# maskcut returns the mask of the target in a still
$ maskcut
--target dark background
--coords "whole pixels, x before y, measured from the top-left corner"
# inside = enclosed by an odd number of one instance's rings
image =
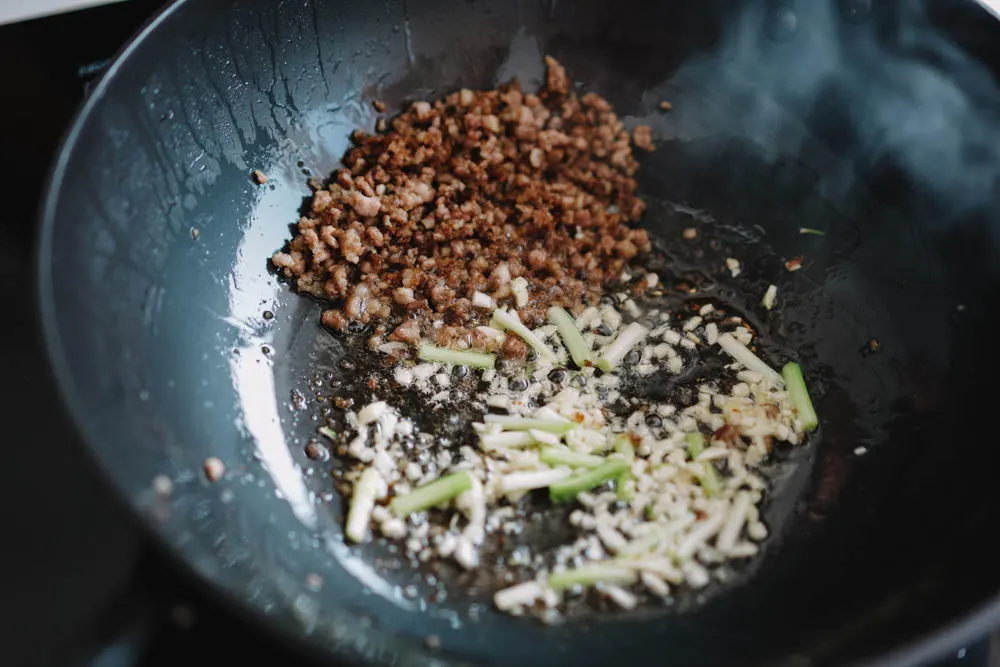
[[[0,664],[12,667],[22,665],[175,665],[180,661],[207,657],[214,648],[225,647],[229,660],[257,663],[269,660],[293,661],[278,648],[245,630],[225,613],[200,599],[195,587],[145,543],[125,508],[110,494],[74,434],[74,430],[57,401],[38,332],[33,289],[36,210],[49,165],[73,113],[111,57],[162,4],[159,0],[129,0],[129,2],[0,27],[0,155],[6,204],[0,215],[0,297],[7,313],[0,337],[8,380],[0,468],[0,523],[4,536],[0,553]],[[945,664],[1000,665],[997,636],[960,651]]]

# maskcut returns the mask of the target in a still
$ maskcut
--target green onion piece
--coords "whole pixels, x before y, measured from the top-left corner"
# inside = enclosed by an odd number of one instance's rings
[[[617,453],[621,454],[628,463],[631,463],[635,457],[634,444],[630,436],[625,434],[615,437],[614,448]]]
[[[354,487],[350,501],[345,529],[345,536],[350,540],[357,543],[363,542],[367,536],[372,513],[377,499],[384,491],[384,480],[379,472],[374,468],[367,468],[361,475]]]
[[[627,501],[634,499],[636,491],[636,481],[630,470],[619,476],[616,481],[617,489],[617,496],[620,500]]]
[[[608,372],[618,365],[628,352],[636,345],[644,339],[649,332],[645,327],[634,322],[624,328],[617,338],[604,349],[596,363],[601,370]]]
[[[700,484],[704,490],[707,497],[712,497],[721,492],[722,485],[714,466],[707,462],[700,463],[703,471],[701,475],[697,475]],[[688,444],[687,450],[692,460],[696,459],[705,449],[705,437],[699,432],[693,432],[686,435],[685,438]]]
[[[523,431],[511,431],[492,434],[480,435],[480,443],[483,449],[490,450],[504,448],[517,448],[526,447],[535,444],[536,440],[529,432]]]
[[[799,233],[803,235],[825,236],[826,232],[818,229],[805,227],[799,227]]]
[[[423,511],[452,499],[472,487],[472,479],[467,471],[459,471],[438,479],[422,486],[404,495],[395,497],[390,504],[394,513],[402,519],[413,513]]]
[[[818,425],[818,418],[809,395],[800,365],[791,361],[783,367],[782,373],[790,399],[798,414],[804,431],[809,432],[815,430]]]
[[[635,582],[638,576],[635,570],[628,568],[609,565],[591,565],[551,574],[548,578],[548,583],[551,588],[558,591],[578,585],[589,586],[600,583],[608,583],[629,585]]]
[[[721,348],[738,362],[750,370],[762,374],[774,387],[781,387],[784,383],[782,376],[764,362],[745,345],[737,340],[729,333],[719,335],[717,342]]]
[[[699,482],[705,492],[705,495],[710,498],[717,496],[722,491],[722,483],[714,466],[709,462],[702,462],[701,466],[703,470],[703,474],[698,477]]]
[[[702,433],[695,431],[686,435],[685,439],[687,443],[687,449],[689,456],[693,459],[695,458],[703,452],[705,448],[705,440]]]
[[[497,423],[505,430],[515,431],[538,430],[559,434],[563,434],[577,427],[577,423],[567,420],[531,418],[524,418],[516,416],[487,414],[484,419],[486,423]]]
[[[636,489],[636,481],[630,470],[625,470],[627,471],[618,476],[616,482],[618,499],[627,501],[634,498]],[[625,434],[615,437],[614,449],[619,454],[630,464],[634,461],[635,457],[634,443],[629,435]]]
[[[549,447],[544,447],[540,453],[540,460],[548,465],[553,466],[565,465],[574,468],[585,468],[592,469],[597,468],[605,464],[608,460],[602,457],[578,452],[568,449]]]
[[[489,353],[454,350],[435,346],[428,344],[422,344],[419,349],[419,358],[425,361],[467,366],[487,370],[495,368],[495,355]]]
[[[572,500],[580,493],[594,488],[609,480],[617,478],[628,470],[628,465],[623,459],[611,459],[599,467],[581,472],[559,481],[549,486],[550,499],[556,502]]]
[[[493,327],[505,330],[509,330],[519,336],[535,349],[540,356],[552,362],[556,361],[554,353],[547,346],[539,336],[529,329],[519,320],[517,316],[505,310],[498,309],[493,312],[491,323]]]
[[[328,426],[322,426],[317,429],[320,434],[324,436],[333,441],[337,441],[337,434],[333,429]]]
[[[557,327],[559,334],[566,346],[574,362],[578,367],[583,368],[590,363],[591,350],[576,325],[573,317],[561,307],[551,307],[548,312],[548,320]]]

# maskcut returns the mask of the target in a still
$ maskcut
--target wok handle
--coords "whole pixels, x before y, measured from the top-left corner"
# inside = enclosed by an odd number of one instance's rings
[[[159,607],[141,584],[134,582],[112,604],[73,647],[73,656],[62,663],[74,667],[121,667],[140,664],[165,622],[163,609]]]
[[[58,663],[72,667],[122,667],[144,664],[154,650],[170,648],[175,650],[181,645],[195,619],[195,614],[177,593],[178,589],[185,590],[179,576],[172,572],[163,559],[148,553],[140,557],[135,573],[124,589],[99,616],[94,624],[85,629],[71,648],[71,655]]]

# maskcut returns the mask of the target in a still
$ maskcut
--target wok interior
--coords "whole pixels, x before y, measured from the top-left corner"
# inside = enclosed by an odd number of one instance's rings
[[[992,209],[960,207],[889,161],[858,163],[856,143],[823,141],[846,120],[814,99],[786,99],[772,135],[743,123],[764,94],[753,82],[720,75],[733,64],[718,49],[733,3],[468,3],[307,3],[282,7],[264,0],[203,1],[176,4],[133,50],[91,102],[56,174],[42,250],[42,301],[57,372],[88,443],[114,481],[176,551],[199,573],[291,635],[310,635],[317,645],[379,661],[425,664],[435,660],[544,664],[667,659],[683,665],[855,659],[891,648],[953,618],[994,594],[1000,579],[984,544],[999,507],[988,486],[999,455],[991,440],[991,390],[999,357],[989,352],[997,293]],[[650,123],[663,142],[641,161],[640,186],[652,204],[645,221],[690,272],[719,270],[677,246],[680,229],[697,222],[744,263],[746,276],[716,288],[803,361],[819,399],[822,434],[785,469],[767,516],[781,527],[752,574],[689,608],[584,620],[553,628],[502,616],[456,592],[437,604],[401,596],[397,587],[420,582],[419,574],[394,570],[383,546],[352,550],[340,544],[340,508],[324,466],[305,459],[302,448],[315,427],[311,411],[295,409],[313,372],[338,374],[343,342],[319,330],[319,305],[294,295],[267,272],[266,258],[286,240],[307,191],[303,168],[323,177],[336,166],[353,128],[375,126],[374,98],[398,110],[406,100],[434,98],[462,86],[485,88],[516,75],[527,89],[538,84],[543,53],[554,54],[585,87],[608,97],[628,124]],[[230,469],[226,481],[209,486],[199,471],[207,456],[219,456]],[[756,303],[769,282],[780,286],[781,311],[765,318]],[[753,42],[793,60],[800,42]],[[161,473],[175,480],[171,498],[157,497],[151,483]],[[430,633],[440,636],[445,651],[428,654],[420,641]],[[805,255],[806,269],[791,275],[780,260]],[[868,357],[858,351],[874,336],[883,350]],[[270,176],[264,188],[250,182],[253,168]],[[828,231],[825,237],[801,236],[802,225]],[[656,109],[663,98],[675,105],[669,116]]]

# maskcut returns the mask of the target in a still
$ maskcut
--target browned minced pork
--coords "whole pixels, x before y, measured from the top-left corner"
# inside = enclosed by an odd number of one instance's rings
[[[506,358],[522,358],[526,357],[528,350],[527,344],[521,338],[514,334],[508,333],[504,343],[500,351],[502,356]]]
[[[634,128],[633,133],[633,141],[637,147],[650,151],[654,149],[650,127],[645,125],[641,125]]]
[[[651,248],[645,231],[627,226],[644,212],[633,176],[637,168],[629,135],[607,101],[592,93],[577,97],[562,65],[547,57],[547,84],[538,94],[524,93],[515,82],[487,92],[459,91],[433,103],[416,102],[390,122],[387,132],[369,136],[358,130],[352,136],[354,143],[327,187],[316,189],[309,214],[299,220],[298,232],[286,248],[272,256],[273,265],[300,291],[333,302],[322,323],[342,331],[351,322],[390,318],[396,328],[389,340],[468,340],[473,348],[496,347],[496,343],[469,330],[488,322],[489,310],[470,307],[475,291],[488,293],[498,305],[513,305],[512,282],[521,276],[528,281],[529,306],[517,310],[528,325],[538,325],[550,304],[578,310],[596,299],[605,284],[617,278],[628,261]],[[646,130],[636,128],[635,144],[643,146]],[[507,353],[522,353],[509,343]]]

